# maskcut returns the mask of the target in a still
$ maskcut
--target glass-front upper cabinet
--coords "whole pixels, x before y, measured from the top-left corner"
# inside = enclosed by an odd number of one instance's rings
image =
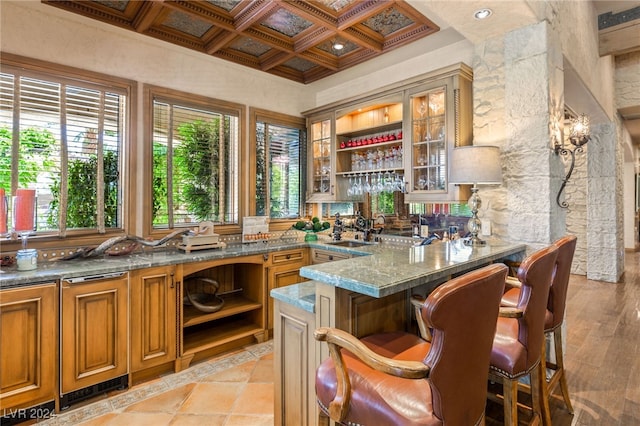
[[[322,116],[310,117],[308,122],[309,134],[309,155],[307,202],[322,202],[334,200],[335,190],[333,160],[334,153],[332,148],[333,142],[333,129],[334,123],[333,114],[326,114]]]
[[[398,186],[398,182],[402,181],[404,172],[403,153],[403,95],[401,91],[387,96],[365,100],[336,111],[336,188],[339,199],[355,201],[361,200],[366,193],[375,194],[385,191],[402,190],[402,186]]]
[[[405,163],[406,169],[407,191],[405,202],[431,202],[464,201],[468,198],[468,188],[449,184],[450,160],[453,147],[471,144],[471,79],[458,69],[447,76],[408,90],[405,100],[407,106],[405,116],[406,125],[405,150],[409,160]]]

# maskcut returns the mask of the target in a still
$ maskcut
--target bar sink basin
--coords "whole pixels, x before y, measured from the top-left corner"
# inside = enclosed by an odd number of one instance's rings
[[[372,245],[372,243],[362,242],[350,240],[343,240],[339,241],[333,241],[326,243],[328,244],[337,246],[348,247],[359,247],[368,245]]]

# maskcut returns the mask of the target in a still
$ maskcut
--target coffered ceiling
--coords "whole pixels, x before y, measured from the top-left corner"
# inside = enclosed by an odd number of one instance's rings
[[[283,0],[157,0],[153,1],[121,0],[66,1],[54,0],[42,0],[43,3],[134,31],[213,56],[307,84],[439,31],[438,26],[403,0],[391,1],[363,0]],[[339,50],[334,46],[338,42],[344,47]]]

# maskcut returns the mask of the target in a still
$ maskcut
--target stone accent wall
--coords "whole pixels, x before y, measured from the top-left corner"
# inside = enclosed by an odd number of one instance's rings
[[[572,267],[572,273],[582,275],[587,275],[587,175],[587,161],[589,148],[589,144],[583,146],[583,152],[575,152],[575,166],[571,177],[564,190],[564,199],[568,205],[566,219],[567,233],[577,236],[576,250]],[[570,157],[566,155],[563,159],[566,174],[570,166]],[[565,128],[565,134],[569,131]],[[566,144],[570,144],[567,140]]]
[[[505,121],[505,94],[504,39],[500,37],[482,43],[475,46],[473,61],[474,76],[473,87],[473,124],[474,144],[499,146],[502,152],[505,148],[507,139]],[[502,239],[511,239],[509,232],[509,209],[507,203],[507,193],[506,184],[499,187],[483,186],[480,190],[479,194],[483,200],[479,215],[485,230],[491,228],[492,235]],[[503,152],[502,158],[503,174],[506,174],[506,156]]]
[[[624,270],[624,248],[622,234],[622,153],[617,146],[617,132],[615,123],[592,126],[592,137],[589,143],[589,154],[587,163],[588,175],[588,182],[587,241],[588,245],[587,260],[587,279],[617,282]]]
[[[564,75],[562,71],[562,54],[555,46],[559,45],[546,21],[510,32],[505,36],[505,99],[507,142],[504,152],[506,165],[505,181],[508,191],[507,200],[509,207],[509,233],[512,239],[516,238],[534,249],[547,245],[565,233],[564,213],[556,204],[555,197],[563,175],[563,168],[561,162],[552,157],[551,141],[556,134],[563,112]]]

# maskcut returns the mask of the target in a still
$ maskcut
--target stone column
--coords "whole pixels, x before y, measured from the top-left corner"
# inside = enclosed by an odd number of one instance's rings
[[[591,131],[591,140],[588,144],[588,151],[587,168],[588,172],[587,185],[587,279],[617,282],[624,271],[624,256],[622,192],[622,181],[623,161],[621,148],[617,144],[617,140],[623,140],[617,137],[615,123],[593,125]]]
[[[564,108],[564,84],[563,59],[559,42],[547,22],[543,22],[515,30],[505,35],[504,50],[505,74],[505,115],[506,143],[503,150],[504,172],[504,184],[507,190],[507,201],[509,213],[508,239],[525,243],[533,249],[545,246],[566,233],[565,212],[556,205],[556,195],[564,175],[562,163],[555,155],[551,147],[553,138],[558,136]]]

